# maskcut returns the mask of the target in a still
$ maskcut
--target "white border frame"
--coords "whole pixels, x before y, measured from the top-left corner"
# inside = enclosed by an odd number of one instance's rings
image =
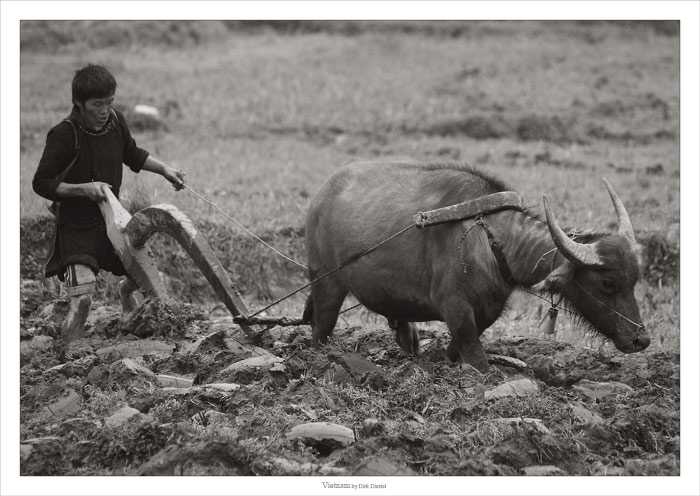
[[[700,494],[698,447],[700,443],[698,424],[699,369],[698,262],[699,166],[698,139],[700,128],[698,119],[700,79],[698,75],[700,4],[694,1],[640,2],[444,2],[286,2],[21,2],[2,1],[0,5],[2,22],[1,121],[1,181],[2,193],[1,292],[2,410],[0,493],[30,495],[156,494],[171,495],[200,494],[274,494],[297,495],[324,494],[519,494],[523,495],[600,494],[650,495],[655,494]],[[533,477],[471,477],[363,478],[301,477],[225,478],[221,477],[147,478],[121,477],[19,477],[18,397],[19,337],[15,331],[19,326],[19,167],[19,19],[71,19],[97,19],[301,19],[681,19],[681,266],[681,313],[682,347],[681,417],[682,445],[680,477],[566,477],[544,479]],[[379,482],[387,484],[387,488],[378,490],[323,489],[323,481],[343,483]]]

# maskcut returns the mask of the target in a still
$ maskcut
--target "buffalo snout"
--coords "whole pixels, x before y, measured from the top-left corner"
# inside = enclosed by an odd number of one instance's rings
[[[613,340],[617,349],[625,353],[633,353],[642,351],[648,347],[651,341],[648,333],[642,325],[626,332],[621,332],[618,330],[617,335]]]
[[[639,332],[638,336],[636,336],[633,342],[633,346],[635,347],[635,351],[641,351],[645,349],[649,346],[650,342],[650,337],[646,330],[642,327]]]

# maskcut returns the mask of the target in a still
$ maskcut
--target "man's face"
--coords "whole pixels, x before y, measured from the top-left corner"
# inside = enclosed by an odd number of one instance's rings
[[[83,104],[77,103],[83,117],[86,126],[91,129],[96,130],[101,129],[106,123],[110,114],[110,109],[114,99],[114,95],[102,98],[93,98],[87,99]]]

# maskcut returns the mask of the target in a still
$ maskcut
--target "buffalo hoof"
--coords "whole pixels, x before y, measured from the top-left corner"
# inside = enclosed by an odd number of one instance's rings
[[[448,359],[452,362],[457,362],[468,365],[483,373],[487,372],[489,368],[488,359],[480,344],[473,345],[469,346],[462,345],[461,348],[456,345],[453,340],[448,346],[446,352]]]
[[[312,346],[317,349],[321,347],[329,342],[329,336],[325,335],[318,334],[314,332],[312,332]]]
[[[396,342],[403,351],[410,355],[419,355],[419,336],[416,327],[412,323],[404,322],[398,322],[391,326],[396,332]]]

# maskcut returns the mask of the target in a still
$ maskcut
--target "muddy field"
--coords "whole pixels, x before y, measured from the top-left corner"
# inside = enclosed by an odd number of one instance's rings
[[[22,22],[21,195],[20,451],[22,475],[676,475],[680,465],[679,192],[678,32],[676,23],[176,23]],[[105,274],[99,281],[85,338],[61,350],[59,328],[67,305],[61,289],[41,276],[53,233],[53,222],[30,186],[47,130],[67,113],[71,71],[88,61],[106,63],[119,80],[117,102],[130,117],[139,144],[186,170],[189,184],[285,253],[304,261],[303,220],[310,199],[334,168],[352,159],[401,155],[433,161],[464,161],[500,177],[520,191],[535,211],[546,192],[564,224],[595,230],[613,229],[614,213],[599,178],[606,175],[621,193],[645,251],[645,262],[636,295],[653,344],[644,352],[626,356],[562,315],[555,336],[545,336],[536,329],[545,307],[527,294],[515,294],[503,315],[482,337],[493,364],[487,374],[448,363],[444,353],[449,334],[442,323],[420,324],[421,355],[410,358],[399,349],[385,321],[360,308],[342,315],[330,345],[312,349],[307,326],[256,328],[256,336],[245,335],[216,301],[206,282],[172,240],[158,235],[151,244],[172,299],[164,302],[143,300],[135,314],[122,319],[116,300],[116,278]],[[305,275],[249,238],[192,195],[173,193],[156,178],[126,173],[122,199],[131,211],[153,203],[171,202],[185,212],[203,232],[250,308],[260,307],[305,282]],[[303,309],[304,294],[267,312],[298,317]],[[137,103],[151,104],[160,110],[159,120],[141,120],[129,111]]]

